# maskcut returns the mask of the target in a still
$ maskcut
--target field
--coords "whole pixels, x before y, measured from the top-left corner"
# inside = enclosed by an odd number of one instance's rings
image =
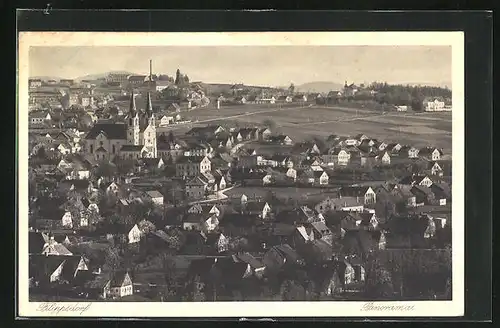
[[[183,116],[188,119],[192,120],[192,124],[175,126],[171,129],[182,131],[191,128],[193,124],[210,124],[232,123],[237,122],[240,126],[261,124],[266,119],[271,120],[275,123],[277,132],[289,135],[294,141],[298,141],[311,138],[312,136],[325,137],[332,134],[351,136],[361,133],[386,142],[397,142],[422,147],[427,145],[442,148],[447,154],[451,154],[452,143],[451,142],[452,116],[450,112],[435,113],[391,112],[383,113],[360,108],[330,107],[311,105],[298,105],[284,107],[276,105],[242,105],[222,107],[218,110],[213,107],[185,112]]]

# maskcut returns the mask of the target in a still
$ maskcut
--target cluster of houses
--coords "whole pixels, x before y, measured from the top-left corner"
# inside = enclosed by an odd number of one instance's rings
[[[137,109],[133,92],[128,99],[128,108],[121,119],[91,120],[87,128],[82,126],[44,131],[32,129],[29,136],[30,148],[29,170],[30,190],[30,287],[45,294],[57,290],[60,295],[70,291],[79,297],[100,298],[119,298],[133,295],[138,277],[124,268],[116,269],[81,252],[79,245],[93,243],[108,249],[117,244],[127,247],[160,251],[170,248],[174,234],[181,240],[179,254],[201,256],[201,260],[192,261],[188,271],[190,276],[209,282],[216,276],[230,275],[222,281],[245,281],[255,279],[264,284],[279,273],[304,271],[315,278],[315,290],[327,296],[358,288],[364,284],[366,259],[374,252],[404,248],[443,248],[449,241],[451,189],[447,177],[451,176],[451,164],[440,149],[433,147],[418,148],[393,142],[386,142],[361,134],[350,137],[332,135],[325,139],[294,142],[290,136],[275,133],[267,126],[230,127],[218,125],[197,126],[180,136],[160,127],[172,124],[172,116],[154,114],[151,94],[147,93],[145,110]],[[420,165],[418,170],[410,169],[388,181],[343,181],[339,174],[353,170],[387,170],[401,163],[412,168],[416,162]],[[50,113],[30,116],[30,123],[37,124],[52,120]],[[296,188],[297,198],[280,197],[280,188]],[[273,196],[257,197],[252,190],[273,190]],[[314,197],[302,197],[301,188],[318,190]],[[326,273],[315,276],[309,268],[314,267],[318,273],[318,264]],[[231,189],[242,191],[234,197],[227,194]]]
[[[97,123],[86,132],[71,129],[53,134],[30,134],[30,282],[35,291],[55,285],[63,291],[71,290],[90,298],[115,298],[133,295],[135,275],[124,270],[112,271],[101,263],[96,264],[75,250],[79,244],[89,242],[114,244],[118,240],[128,247],[152,247],[157,250],[168,249],[173,231],[183,236],[179,254],[197,255],[208,258],[193,260],[188,273],[209,282],[218,269],[231,276],[231,281],[274,277],[278,272],[304,270],[319,263],[329,270],[315,282],[317,291],[327,296],[358,288],[364,284],[366,259],[371,252],[397,248],[438,248],[449,242],[449,216],[418,211],[421,207],[446,208],[451,200],[451,188],[442,178],[448,174],[442,150],[434,148],[416,148],[398,144],[381,142],[363,135],[352,137],[331,136],[322,142],[293,142],[289,136],[276,135],[267,127],[230,128],[219,126],[194,127],[184,135],[156,133],[153,113],[137,112],[132,97],[129,123]],[[407,174],[393,181],[343,185],[336,182],[335,171],[344,167],[387,166],[398,160],[422,160],[428,163],[421,172]],[[337,187],[316,196],[291,202],[280,197],[252,197],[251,187],[274,187],[278,196],[280,187],[304,187]],[[389,202],[405,209],[400,217],[377,211],[377,204]],[[228,197],[223,193],[231,187],[243,189],[241,197]],[[142,205],[147,211],[137,212]]]

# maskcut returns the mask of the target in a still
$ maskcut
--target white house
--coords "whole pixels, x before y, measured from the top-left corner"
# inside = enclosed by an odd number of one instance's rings
[[[113,298],[126,296],[133,295],[133,284],[130,275],[127,273],[116,273],[107,285],[106,287],[110,286],[109,287],[109,296]]]
[[[137,243],[141,240],[142,236],[142,232],[137,225],[138,224],[135,224],[128,233],[128,243],[131,244]]]
[[[429,99],[425,101],[424,100],[424,105],[425,111],[444,111],[445,109],[445,102],[440,100],[436,98],[437,99]]]
[[[161,206],[164,204],[164,196],[159,192],[155,190],[150,190],[152,191],[147,191],[146,194],[151,201],[156,205]]]
[[[73,226],[73,220],[71,212],[67,211],[66,211],[62,217],[62,226],[68,228],[72,228]]]

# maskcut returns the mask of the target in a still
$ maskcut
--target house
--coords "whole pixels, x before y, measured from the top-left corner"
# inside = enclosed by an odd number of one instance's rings
[[[340,192],[341,198],[346,197],[358,197],[362,199],[364,204],[367,205],[375,204],[376,202],[376,194],[374,190],[370,187],[368,186],[353,186],[349,187],[344,187],[340,189]]]
[[[147,191],[146,194],[149,200],[150,199],[155,205],[162,206],[164,203],[164,198],[162,194],[159,191],[155,190],[150,190],[152,191]]]
[[[198,176],[194,177],[185,183],[185,193],[187,198],[192,199],[203,199],[205,196],[206,191],[208,187],[208,183],[203,180]]]
[[[332,231],[328,228],[324,222],[319,221],[310,223],[312,230],[315,235],[315,239],[321,239],[331,245],[333,244],[333,236]]]
[[[210,233],[214,232],[218,227],[220,222],[219,221],[219,216],[216,214],[212,214],[211,216],[207,218],[202,222],[201,229],[203,232]]]
[[[358,156],[352,156],[351,158],[351,162],[354,163],[359,159],[359,162],[362,167],[372,167],[376,165],[377,163],[377,155],[374,153],[368,153],[366,154],[364,153]]]
[[[54,238],[54,236],[50,236],[49,239],[44,245],[41,251],[41,254],[46,255],[74,255],[62,244],[57,242]]]
[[[184,156],[176,160],[175,164],[176,170],[176,176],[181,177],[193,177],[198,175],[202,173],[211,171],[211,163],[207,156],[201,157],[188,157]]]
[[[398,154],[399,152],[403,146],[401,144],[397,143],[389,143],[385,149],[393,154]]]
[[[278,135],[276,136],[271,136],[267,139],[272,143],[273,143],[281,145],[287,145],[289,146],[293,144],[293,142],[291,138],[289,136],[285,135]]]
[[[166,126],[172,124],[174,121],[174,117],[172,116],[166,115],[162,115],[159,121],[159,125],[162,126]]]
[[[358,134],[353,138],[359,141],[360,143],[361,145],[365,139],[366,140],[370,141],[370,138],[364,134]],[[372,146],[371,144],[370,146]]]
[[[421,151],[417,148],[412,146],[408,150],[408,158],[418,158],[419,156],[419,151]]]
[[[133,284],[130,276],[128,272],[117,272],[113,274],[111,279],[109,283],[109,296],[112,298],[118,298],[133,295]]]
[[[349,137],[351,138],[348,138],[343,141],[344,146],[352,146],[356,147],[360,145],[361,143],[358,139]]]
[[[29,87],[30,89],[34,88],[38,88],[42,86],[42,80],[40,79],[29,79]]]
[[[335,156],[333,157],[336,157],[336,164],[340,166],[344,166],[348,165],[350,161],[351,155],[346,149],[336,148],[329,150],[329,153]]]
[[[72,255],[52,255],[30,254],[29,259],[29,277],[34,280],[35,285],[45,285],[55,283],[73,283],[77,275],[81,272],[88,272],[89,268],[86,260],[82,256]]]
[[[326,171],[317,171],[313,170],[314,178],[314,183],[318,185],[328,185],[329,181],[329,177]]]
[[[353,97],[358,91],[358,87],[353,83],[349,85],[348,86],[347,82],[346,80],[343,90],[343,95],[346,97]]]
[[[29,113],[30,124],[41,124],[45,122],[50,121],[52,118],[50,114],[51,113],[45,112],[40,111],[38,112],[33,111]]]
[[[293,168],[288,168],[286,171],[285,175],[293,181],[295,182],[297,178],[297,170]]]
[[[181,112],[181,108],[179,104],[177,103],[171,103],[167,108],[168,111],[171,112],[177,113]]]
[[[292,168],[294,165],[294,163],[292,159],[289,155],[273,155],[270,159],[276,163],[276,166],[286,168]]]
[[[220,233],[215,233],[207,234],[205,237],[207,247],[208,246],[212,249],[216,251],[216,253],[223,253],[228,251],[229,247],[229,241],[227,237],[222,233],[218,232]]]
[[[415,185],[409,190],[415,195],[416,199],[416,202],[417,206],[422,205],[434,205],[436,199],[435,195],[430,187],[425,186],[421,185]]]
[[[361,262],[357,261],[353,259],[346,259],[348,260],[340,261],[337,270],[341,283],[343,291],[349,291],[356,290],[365,283],[365,271],[364,267]]]
[[[423,102],[423,106],[425,111],[444,111],[445,109],[445,102],[442,100],[438,98],[426,98]]]
[[[277,213],[276,218],[276,222],[296,225],[299,224],[303,224],[308,222],[312,222],[321,221],[321,218],[317,212],[307,206],[302,206],[289,210],[282,210]]]
[[[378,146],[379,151],[384,151],[388,146],[388,144],[384,142],[380,142],[380,144]]]
[[[205,222],[209,217],[201,213],[189,213],[183,218],[182,223],[182,228],[185,230],[196,230],[201,231]]]
[[[257,164],[258,156],[256,155],[252,155],[250,156],[239,156],[238,159],[237,166],[240,168],[253,168],[257,167],[258,163]]]
[[[307,170],[302,170],[298,171],[298,179],[301,183],[310,185],[314,184],[316,180],[315,173],[318,171],[314,171],[310,169],[305,169]],[[325,173],[323,172],[318,172],[321,173]]]
[[[429,233],[428,229],[431,222],[427,216],[400,216],[391,218],[387,223],[385,227],[386,231],[385,235],[386,239],[386,250],[399,249],[408,249],[429,248],[428,237]]]
[[[250,268],[252,272],[252,274],[258,278],[262,278],[264,273],[265,268],[264,264],[249,253],[247,252],[242,252],[235,255],[234,255],[238,261],[245,263],[247,263]]]
[[[127,236],[127,240],[129,244],[134,244],[140,242],[143,236],[143,233],[139,228],[137,224],[134,224],[129,230],[128,228]]]
[[[383,155],[378,155],[378,157],[383,165],[390,165],[391,163],[391,157],[389,153],[389,152],[386,151],[381,154]]]
[[[294,95],[292,101],[295,102],[307,102],[308,100],[307,96],[302,94],[296,94],[298,95]]]
[[[242,96],[238,96],[234,98],[234,102],[238,104],[245,104],[247,101],[248,100],[244,97]]]
[[[364,202],[362,197],[347,197],[343,196],[338,198],[332,198],[328,197],[325,199],[317,203],[314,207],[316,211],[320,213],[324,213],[330,210],[341,211],[362,212],[364,209]]]
[[[185,148],[184,154],[182,154],[186,157],[204,157],[209,156],[210,152],[211,152],[210,147],[211,146],[201,143],[186,143]]]
[[[292,102],[293,98],[291,96],[287,95],[281,95],[283,96],[279,96],[277,99],[278,102],[287,103],[288,103]]]
[[[420,149],[418,156],[421,158],[428,159],[426,160],[433,161],[438,161],[442,158],[441,157],[443,154],[442,150],[435,148],[430,147],[427,147]]]
[[[242,206],[242,212],[248,214],[252,215],[256,215],[260,218],[262,219],[266,219],[270,218],[271,214],[271,209],[270,205],[266,202],[245,202]]]
[[[451,189],[449,185],[445,183],[437,183],[431,185],[431,189],[435,196],[436,200],[440,201],[439,202],[439,205],[443,206],[447,204],[448,201],[451,201]]]
[[[269,139],[270,137],[272,132],[271,131],[269,128],[262,128],[258,130],[258,136],[259,140],[264,141],[270,140]]]
[[[428,176],[424,175],[411,174],[403,178],[399,181],[399,184],[403,185],[407,185],[416,186],[414,185],[430,187],[433,183],[433,182]]]
[[[432,161],[434,162],[429,162],[429,168],[431,175],[433,175],[442,177],[443,175],[443,170],[437,161]]]
[[[411,191],[412,186],[410,185],[404,185],[398,184],[393,187],[393,189],[389,192],[398,199],[402,199],[406,206],[411,208],[416,206],[416,198],[414,194]]]

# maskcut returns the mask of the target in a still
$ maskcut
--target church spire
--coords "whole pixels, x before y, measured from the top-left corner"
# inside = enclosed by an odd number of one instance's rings
[[[131,117],[133,117],[135,116],[137,111],[136,107],[135,98],[134,92],[132,91],[130,100],[129,113]]]
[[[149,91],[147,94],[147,100],[146,107],[145,111],[148,117],[151,117],[153,113],[152,106],[151,95]]]

